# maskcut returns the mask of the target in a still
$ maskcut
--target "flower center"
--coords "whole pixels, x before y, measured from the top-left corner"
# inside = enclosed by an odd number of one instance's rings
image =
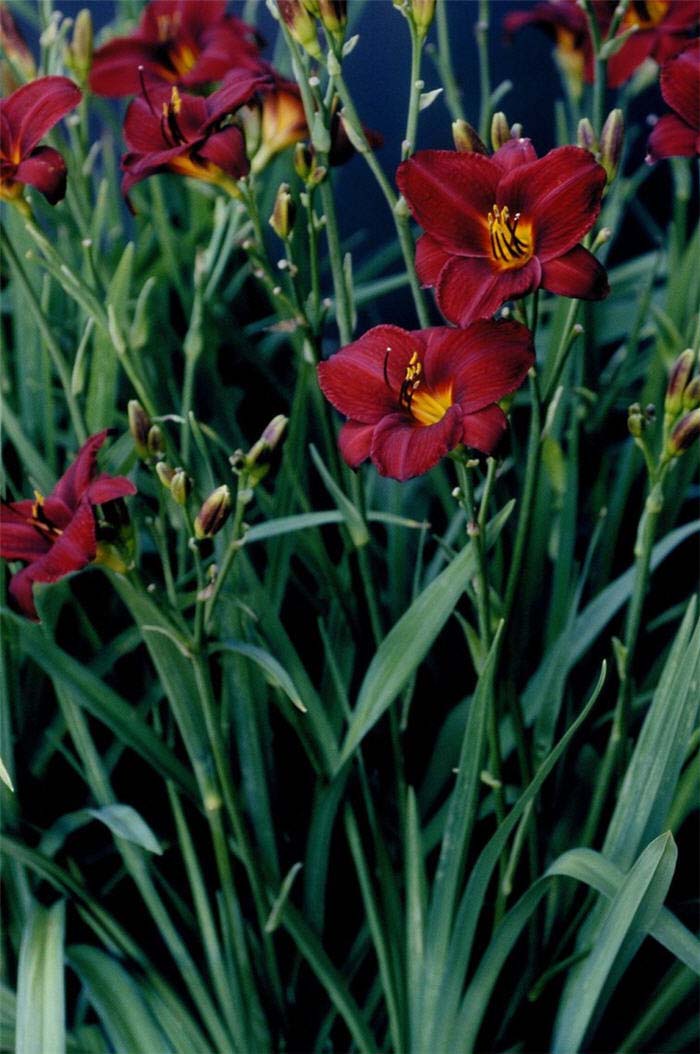
[[[627,29],[634,24],[642,28],[652,28],[658,25],[666,16],[671,0],[633,0],[623,19],[622,26]]]
[[[54,540],[62,534],[62,531],[49,521],[44,512],[44,497],[38,490],[34,490],[35,500],[32,505],[32,513],[31,517],[28,521],[32,526]]]
[[[196,64],[198,57],[198,52],[186,44],[182,44],[178,47],[172,49],[170,56],[174,67],[179,76],[183,76],[189,72]]]
[[[500,270],[518,269],[524,266],[533,256],[532,224],[521,222],[521,213],[511,214],[508,206],[499,206],[494,204],[487,217],[490,246],[492,259]]]
[[[166,44],[176,38],[181,26],[182,17],[180,11],[173,11],[175,12],[158,15],[156,18],[158,38],[160,43]]]
[[[171,92],[171,97],[168,103],[163,102],[162,106],[161,129],[164,139],[169,146],[179,146],[187,141],[178,124],[177,117],[181,110],[182,102],[177,86],[173,86]]]
[[[438,423],[443,417],[452,404],[452,392],[451,385],[432,391],[423,386],[423,367],[418,357],[418,353],[414,351],[405,370],[405,375],[399,393],[399,403],[402,408],[408,411],[417,422],[424,426],[428,426]]]

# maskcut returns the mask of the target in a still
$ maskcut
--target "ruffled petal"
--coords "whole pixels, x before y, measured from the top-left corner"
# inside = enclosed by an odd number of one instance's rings
[[[561,256],[550,260],[542,265],[542,275],[541,284],[544,289],[559,295],[586,300],[599,300],[605,298],[610,291],[606,270],[593,254],[582,246],[576,246]]]
[[[340,430],[338,442],[341,454],[348,465],[353,469],[358,468],[360,464],[369,458],[370,454],[373,433],[376,426],[372,424],[363,424],[353,421],[347,421]]]
[[[534,252],[542,262],[565,252],[579,242],[593,225],[600,211],[601,197],[606,181],[605,171],[595,160],[590,152],[578,147],[567,146],[554,149],[533,164],[519,166],[504,177],[498,188],[498,205],[509,207],[511,213],[519,212],[533,224]]]
[[[470,414],[496,402],[520,386],[535,360],[532,336],[526,326],[512,320],[497,321],[481,319],[460,330],[444,328],[427,331],[427,349],[424,360],[426,383],[432,388],[438,388],[452,380],[452,399],[459,404],[464,414]]]
[[[373,328],[356,341],[346,346],[317,368],[320,387],[328,400],[345,416],[358,423],[375,424],[384,416],[396,411],[400,388],[405,376],[405,368],[414,352],[421,350],[410,333],[396,326],[382,325]]]
[[[404,413],[395,413],[387,416],[374,428],[371,449],[371,458],[379,474],[403,481],[425,473],[435,465],[462,441],[462,412],[458,406],[452,405],[441,420],[434,425],[426,426],[420,425]]]
[[[507,429],[507,420],[501,409],[495,404],[484,408],[463,418],[462,441],[465,445],[488,455],[492,454]]]
[[[488,247],[487,215],[496,200],[496,189],[501,173],[501,167],[490,158],[480,154],[433,150],[421,151],[399,165],[396,176],[397,184],[419,225],[446,249],[454,253],[469,256],[481,256],[486,254]]]
[[[15,178],[20,183],[31,185],[41,192],[52,206],[65,197],[67,173],[65,162],[61,155],[53,148],[40,146],[35,148],[29,157],[22,161],[17,167]]]
[[[662,95],[667,104],[692,128],[697,131],[700,127],[700,41],[696,41],[679,55],[665,64],[661,71],[660,82]]]
[[[81,447],[72,463],[58,482],[50,497],[61,500],[70,510],[74,510],[83,497],[89,485],[95,476],[97,465],[97,453],[110,434],[111,429],[106,429],[88,438]]]
[[[246,156],[244,138],[239,128],[232,125],[210,135],[196,152],[197,156],[203,158],[215,165],[233,179],[237,180],[249,172],[249,163]]]
[[[447,262],[453,258],[453,254],[447,251],[433,238],[429,234],[424,234],[418,240],[416,244],[415,264],[418,277],[422,285],[428,287],[436,285],[441,271]]]
[[[119,37],[113,39],[100,47],[95,52],[89,78],[89,85],[92,92],[99,95],[114,98],[137,94],[141,89],[139,66],[149,73],[173,81],[175,77],[175,72],[159,61],[153,45],[145,40],[132,37]]]
[[[658,120],[651,133],[648,140],[646,162],[651,163],[668,157],[691,157],[698,153],[698,133],[675,114],[666,114]]]
[[[137,488],[128,478],[121,476],[114,477],[104,474],[92,481],[85,492],[84,499],[92,505],[101,505],[114,500],[137,493]]]
[[[507,300],[521,297],[539,287],[541,271],[538,259],[533,257],[522,269],[495,271],[488,260],[454,256],[442,269],[436,288],[436,297],[438,306],[446,318],[457,325],[464,326],[476,319],[491,316]]]
[[[207,119],[207,127],[227,114],[232,113],[244,104],[248,103],[256,93],[268,91],[274,89],[274,78],[266,69],[258,70],[236,69],[228,73],[221,87],[206,99]]]
[[[3,143],[4,152],[9,154],[17,147],[21,158],[27,157],[45,134],[66,114],[80,102],[83,94],[72,81],[63,76],[46,76],[23,85],[5,99],[0,100],[0,107],[11,129],[11,150]]]

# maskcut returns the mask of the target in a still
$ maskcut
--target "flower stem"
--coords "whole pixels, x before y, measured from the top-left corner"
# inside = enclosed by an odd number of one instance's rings
[[[447,15],[447,0],[437,0],[436,4],[435,15],[437,34],[437,52],[434,56],[434,60],[441,78],[445,92],[445,99],[447,107],[453,120],[464,119],[464,114],[459,89],[455,78],[452,64]]]
[[[479,63],[480,101],[479,134],[484,143],[488,141],[491,116],[491,92],[490,69],[488,46],[488,37],[490,22],[489,0],[479,0],[479,12],[478,21],[475,28]]]
[[[420,98],[423,85],[420,79],[420,72],[422,52],[425,39],[425,35],[417,30],[412,21],[408,19],[411,36],[411,65],[409,89],[409,105],[405,133],[402,148],[402,160],[408,159],[415,150],[418,119],[420,106]]]
[[[516,536],[506,588],[503,609],[503,617],[508,626],[517,591],[533,505],[539,471],[540,455],[541,407],[537,376],[533,368],[529,375],[531,413],[526,466]]]

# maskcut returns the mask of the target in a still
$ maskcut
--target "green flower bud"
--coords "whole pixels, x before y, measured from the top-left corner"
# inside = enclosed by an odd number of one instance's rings
[[[162,485],[168,490],[170,490],[172,481],[175,473],[175,470],[164,462],[158,462],[155,467],[157,475]]]
[[[80,84],[86,84],[92,65],[93,55],[93,26],[91,13],[87,8],[83,8],[77,15],[75,20],[72,39],[66,57],[67,63],[73,71]]]
[[[597,139],[591,121],[587,118],[583,118],[578,122],[577,135],[577,144],[582,148],[587,150],[592,153],[597,155],[599,147]]]
[[[433,21],[435,13],[435,6],[436,0],[411,0],[410,6],[411,16],[414,24],[421,34],[425,35]]]
[[[293,157],[293,163],[295,171],[299,178],[304,182],[308,182],[313,167],[314,157],[313,153],[309,145],[303,142],[298,142],[295,147]]]
[[[177,468],[172,477],[170,484],[170,493],[176,503],[182,506],[186,504],[192,488],[192,482],[185,472],[182,468]]]
[[[320,58],[322,54],[318,39],[316,22],[301,0],[278,0],[279,11],[293,38],[314,58]]]
[[[638,403],[633,403],[628,409],[628,413],[627,424],[630,435],[636,439],[640,438],[644,431],[647,421],[644,413],[641,407]]]
[[[148,437],[151,426],[150,419],[138,400],[129,400],[127,408],[129,430],[133,440],[136,452],[139,458],[143,460],[147,459],[149,455],[148,442]]]
[[[288,418],[283,415],[277,415],[266,427],[261,436],[251,448],[244,459],[244,468],[248,475],[250,485],[254,486],[262,480],[269,470],[274,452],[279,445],[288,423]]]
[[[700,375],[695,375],[688,383],[683,394],[683,410],[693,410],[700,405]]]
[[[667,442],[667,451],[670,456],[675,457],[679,456],[691,446],[694,441],[700,438],[700,408],[696,408],[681,418],[672,431]]]
[[[228,486],[224,484],[212,492],[202,505],[194,521],[194,527],[195,537],[200,540],[213,537],[222,529],[230,514],[232,504],[231,493]]]
[[[622,152],[624,137],[624,117],[621,109],[614,109],[609,114],[602,128],[600,139],[600,162],[606,170],[608,185],[612,182],[617,174]]]
[[[667,385],[664,408],[666,414],[672,418],[678,415],[682,409],[684,392],[694,366],[695,355],[693,349],[687,348],[679,355],[672,368]]]
[[[289,192],[289,184],[281,183],[276,196],[273,212],[269,220],[270,225],[281,240],[286,241],[291,235],[294,223],[296,207],[293,198]]]
[[[491,124],[491,137],[492,149],[496,151],[511,139],[510,128],[506,116],[501,110],[493,114]]]
[[[318,4],[318,16],[326,30],[336,37],[342,37],[347,23],[347,0],[317,0]]]
[[[488,155],[488,149],[474,128],[465,120],[459,119],[452,122],[452,131],[454,144],[457,151],[468,153],[476,153]]]
[[[165,444],[162,430],[159,425],[155,424],[149,428],[147,439],[147,445],[149,454],[154,457],[159,458],[163,456],[165,452]]]

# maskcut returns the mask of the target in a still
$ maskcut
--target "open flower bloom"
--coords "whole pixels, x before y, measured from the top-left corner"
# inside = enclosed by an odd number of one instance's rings
[[[34,499],[0,504],[0,555],[3,559],[24,561],[28,565],[14,575],[10,584],[10,591],[22,612],[33,620],[38,618],[33,598],[33,584],[37,582],[52,583],[100,558],[94,507],[136,493],[136,487],[126,478],[97,473],[96,455],[110,431],[104,430],[88,439],[51,494],[45,497],[36,491]]]
[[[235,194],[235,182],[249,171],[243,135],[239,127],[230,121],[231,115],[260,89],[268,84],[268,78],[250,71],[240,70],[231,73],[220,89],[204,99],[179,92],[178,87],[155,83],[147,87],[144,80],[143,95],[131,101],[125,117],[124,134],[129,151],[122,159],[121,167],[125,174],[122,181],[122,191],[125,196],[135,184],[151,175],[168,171],[217,184]]]
[[[646,160],[651,163],[662,158],[678,156],[694,156],[700,153],[700,41],[696,41],[678,56],[668,61],[662,68],[660,80],[661,90],[664,100],[676,112],[661,117],[653,129],[648,142],[648,152]]]
[[[13,201],[21,196],[23,185],[28,184],[37,188],[53,205],[64,197],[66,185],[66,167],[62,156],[53,148],[38,145],[40,140],[61,118],[78,104],[82,93],[67,77],[49,76],[34,81],[19,88],[5,99],[0,100],[0,198]]]
[[[236,18],[225,14],[226,0],[151,0],[144,9],[138,29],[131,35],[109,41],[95,52],[89,82],[91,90],[97,94],[114,97],[138,93],[140,88],[139,67],[167,82],[192,87],[221,79],[234,68],[256,69],[260,63],[254,29]]]
[[[538,160],[528,139],[512,140],[493,155],[434,150],[420,151],[397,168],[397,183],[413,214],[426,231],[417,244],[416,267],[422,284],[435,287],[438,306],[448,320],[459,325],[493,314],[506,300],[522,297],[540,287],[557,294],[584,299],[599,299],[608,294],[606,271],[589,251],[578,244],[597,219],[607,174],[587,150],[576,147],[559,147]]]
[[[490,454],[507,428],[506,416],[495,403],[520,385],[535,360],[530,330],[515,321],[479,320],[463,330],[439,327],[409,332],[393,325],[377,326],[318,366],[319,383],[327,399],[348,419],[340,433],[340,449],[345,460],[353,469],[369,457],[380,474],[403,481],[428,471],[450,451],[462,445]]]

